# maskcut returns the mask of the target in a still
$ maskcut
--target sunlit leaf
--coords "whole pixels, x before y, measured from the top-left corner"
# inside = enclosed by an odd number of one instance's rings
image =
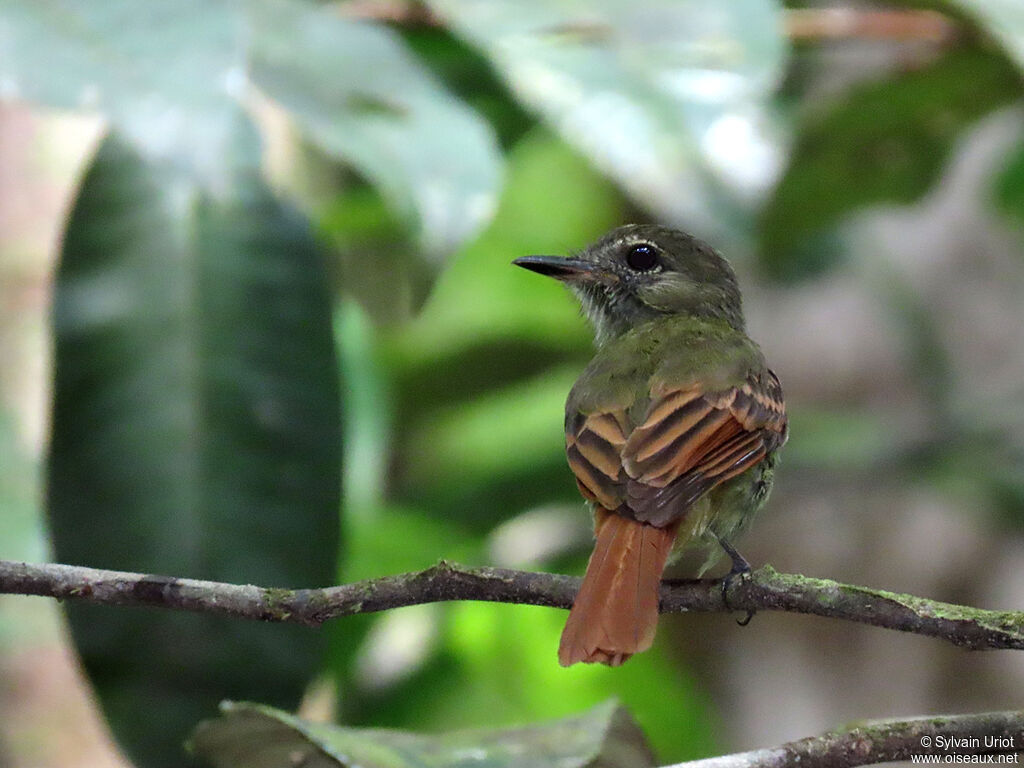
[[[353,166],[378,188],[401,215],[413,222],[421,251],[436,262],[477,231],[492,215],[501,179],[501,160],[493,134],[486,122],[446,91],[423,65],[410,55],[400,38],[382,25],[345,18],[337,11],[300,0],[150,0],[142,4],[131,0],[54,0],[50,2],[11,0],[0,9],[0,100],[18,99],[61,108],[91,109],[103,115],[147,157],[185,161],[208,176],[217,176],[231,139],[232,117],[239,103],[245,103],[251,81],[286,109],[305,136],[331,156]]]
[[[192,737],[191,748],[217,768],[291,768],[296,765],[320,768],[456,768],[470,764],[501,768],[642,768],[655,764],[642,733],[626,711],[613,702],[604,703],[581,715],[542,724],[515,728],[461,731],[432,735],[381,729],[359,729],[312,723],[262,705],[225,703],[220,719],[201,723]]]
[[[502,716],[509,719],[526,716],[555,718],[588,707],[611,696],[622,702],[636,718],[659,755],[667,762],[703,757],[714,752],[709,703],[687,671],[664,653],[667,632],[652,650],[631,659],[620,668],[580,664],[567,669],[557,665],[558,639],[568,613],[541,607],[464,602],[452,605],[447,640],[458,667],[448,670],[448,679],[437,682],[430,700],[421,704],[430,708],[429,727],[436,728],[447,721],[479,722],[482,717]],[[587,512],[581,503],[580,514],[586,518]],[[509,675],[507,670],[515,668],[519,674]]]
[[[723,233],[727,228],[717,197],[757,198],[772,184],[781,159],[777,134],[764,104],[780,78],[786,50],[779,4],[770,0],[740,0],[736,2],[653,0],[635,5],[606,1],[553,4],[542,0],[431,0],[428,5],[489,56],[516,94],[657,216],[699,230]]]
[[[0,99],[19,99],[56,107],[94,110],[106,115],[137,148],[151,157],[189,159],[193,166],[211,174],[219,165],[231,136],[234,96],[245,86],[245,34],[234,4],[225,0],[152,0],[141,4],[132,0],[49,0],[7,0],[0,9]]]
[[[421,248],[435,258],[445,255],[489,220],[494,211],[501,177],[500,158],[494,136],[485,122],[446,92],[428,71],[411,57],[396,34],[381,26],[342,18],[334,7],[317,9],[300,3],[263,0],[253,3],[251,18],[255,37],[252,52],[253,80],[266,94],[286,108],[304,136],[331,155],[350,163],[381,189],[388,201],[401,213],[416,220]]]
[[[180,166],[146,161],[118,135],[106,139],[84,181],[65,236],[55,295],[55,396],[48,482],[48,501],[56,558],[62,562],[241,583],[305,586],[333,583],[336,572],[340,458],[339,395],[329,301],[321,256],[303,221],[272,198],[259,179],[256,137],[242,128],[225,163],[232,169],[228,185],[211,190]],[[140,766],[181,765],[180,739],[226,695],[255,697],[293,707],[321,661],[323,636],[298,628],[168,612],[117,610],[77,603],[67,607],[75,642],[115,732]]]
[[[518,139],[535,125],[535,120],[517,100],[511,97],[506,86],[485,56],[478,50],[443,25],[409,24],[397,28],[404,40],[421,61],[440,77],[451,91],[489,122],[503,147],[513,146]]]

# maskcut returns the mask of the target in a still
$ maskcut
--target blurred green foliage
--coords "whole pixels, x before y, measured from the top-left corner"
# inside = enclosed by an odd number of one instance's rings
[[[1021,102],[1019,27],[993,2],[960,3],[979,26],[915,59],[839,88],[821,105],[812,75],[774,99],[790,50],[777,1],[593,4],[516,3],[431,0],[434,23],[356,19],[347,5],[283,1],[39,3],[15,0],[0,8],[0,91],[52,107],[100,109],[111,128],[78,192],[56,275],[56,384],[47,501],[58,558],[92,565],[289,586],[361,579],[428,566],[440,559],[492,563],[504,525],[522,524],[533,536],[502,564],[582,571],[589,543],[585,510],[564,463],[561,420],[565,394],[590,353],[590,332],[562,288],[508,266],[520,254],[570,252],[623,221],[659,219],[712,237],[777,282],[793,283],[843,271],[845,223],[872,204],[917,201],[930,191],[964,132],[998,108]],[[76,642],[109,720],[139,766],[181,764],[177,746],[188,728],[227,695],[293,708],[315,675],[333,684],[342,724],[436,730],[530,722],[582,712],[614,695],[632,711],[663,760],[681,760],[715,753],[719,717],[678,654],[661,644],[619,669],[558,667],[554,651],[564,614],[541,608],[469,603],[425,606],[338,621],[320,635],[150,612],[73,609]],[[975,473],[1007,508],[1019,511],[1024,483],[994,426],[965,418],[933,314],[901,277],[887,274],[871,287],[907,338],[904,350],[942,439],[907,446],[894,440],[885,410],[794,403],[787,465],[866,474],[879,469]],[[22,557],[33,494],[0,418],[0,556]],[[987,187],[1010,221],[1024,222],[1024,154],[1018,149]],[[271,190],[257,174],[258,148],[239,107],[249,111],[268,145],[291,158]]]
[[[221,717],[202,722],[190,740],[190,747],[218,768],[278,768],[289,761],[313,768],[353,768],[370,765],[380,768],[455,768],[471,762],[494,768],[557,768],[570,765],[579,768],[648,768],[656,763],[643,734],[627,712],[611,701],[576,716],[515,729],[478,729],[433,735],[424,735],[393,730],[359,729],[314,723],[262,705],[227,702],[221,708]]]
[[[924,68],[853,89],[825,110],[806,119],[797,138],[792,161],[760,216],[760,251],[766,273],[776,279],[808,278],[830,267],[843,250],[832,235],[841,217],[869,205],[887,202],[909,203],[924,194],[936,179],[963,128],[998,107],[1019,99],[1024,92],[1019,72],[1000,52],[974,47],[952,50]]]
[[[1009,157],[1005,167],[996,180],[995,194],[999,208],[1007,215],[1016,221],[1019,226],[1024,225],[1024,144]]]
[[[2,545],[0,555],[8,559],[39,562],[47,558],[47,549],[43,522],[38,510],[39,504],[40,468],[33,460],[29,450],[21,441],[11,415],[0,409],[0,541]],[[27,598],[5,595],[0,597],[0,654],[23,644],[34,642],[36,637],[49,626],[45,609]]]
[[[260,178],[258,146],[248,120],[240,120],[225,185],[215,197],[176,167],[146,161],[115,133],[105,139],[84,179],[66,231],[54,305],[56,375],[47,489],[55,556],[61,561],[156,574],[188,574],[213,580],[298,586],[332,580],[338,546],[340,399],[323,259],[303,220],[272,197]],[[66,609],[76,644],[105,704],[115,732],[128,751],[154,764],[180,765],[180,742],[191,726],[230,691],[294,707],[318,667],[324,638],[295,626],[242,627],[227,619],[150,610],[140,615],[75,602]],[[142,705],[159,708],[160,717],[138,717]]]
[[[349,434],[373,431],[390,450],[390,465],[377,467],[378,489],[348,486],[345,495],[363,500],[348,522],[351,552],[344,573],[346,580],[427,567],[441,556],[463,562],[487,564],[488,535],[500,522],[559,497],[582,517],[584,508],[565,472],[561,422],[564,397],[590,350],[589,330],[562,289],[510,268],[511,258],[528,251],[563,253],[595,237],[622,217],[624,199],[579,156],[545,130],[536,129],[524,135],[509,153],[504,196],[490,228],[452,260],[415,323],[373,332],[364,321],[343,323],[348,332],[371,334],[377,385],[393,396],[381,399],[368,379],[350,391],[354,398],[371,389],[369,408],[349,408]],[[426,607],[438,633],[430,655],[393,685],[359,691],[358,649],[352,649],[350,623],[333,629],[340,637],[332,661],[342,683],[343,722],[365,725],[418,726],[437,731],[454,723],[476,726],[569,715],[614,695],[629,706],[659,752],[679,758],[711,753],[710,721],[693,681],[658,652],[644,654],[622,669],[562,669],[550,662],[564,616],[538,608],[481,604]],[[367,510],[365,499],[392,500]],[[372,454],[380,449],[367,440],[360,451]],[[582,568],[584,554],[579,552],[572,567]],[[374,629],[362,617],[362,633]]]

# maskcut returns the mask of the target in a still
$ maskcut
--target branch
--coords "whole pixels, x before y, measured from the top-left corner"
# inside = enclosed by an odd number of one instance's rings
[[[957,27],[952,18],[935,10],[892,8],[831,7],[827,8],[784,8],[784,32],[793,40],[831,40],[856,39],[907,41],[920,41],[939,44],[950,42],[955,36]],[[369,20],[409,26],[440,27],[445,21],[425,4],[406,0],[348,0],[334,5],[339,14],[347,18]]]
[[[899,721],[893,720],[870,722],[784,744],[777,747],[682,763],[665,768],[832,768],[843,768],[874,763],[905,760],[921,755],[940,756],[935,762],[974,763],[986,760],[958,757],[968,755],[1005,755],[1009,757],[1000,760],[992,759],[993,763],[1018,764],[1018,753],[1024,750],[1024,710],[964,715],[925,717]]]
[[[332,618],[425,603],[458,600],[473,600],[569,608],[581,581],[578,577],[492,568],[468,568],[444,562],[423,571],[318,589],[278,589],[52,564],[30,564],[0,560],[0,593],[34,595],[87,601],[95,604],[153,606],[243,618],[317,626]],[[792,574],[781,574],[766,566],[743,578],[733,579],[723,600],[721,580],[666,581],[661,586],[662,613],[778,610],[842,619],[943,639],[969,649],[1024,649],[1024,612],[991,611]]]
[[[904,41],[920,41],[938,44],[948,43],[956,37],[957,27],[950,17],[937,11],[925,9],[875,9],[852,7],[832,7],[828,8],[786,8],[784,19],[786,35],[794,40],[831,40],[854,39]]]

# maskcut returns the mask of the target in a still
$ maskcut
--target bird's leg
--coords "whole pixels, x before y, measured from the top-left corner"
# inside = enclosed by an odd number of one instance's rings
[[[723,537],[716,537],[720,545],[731,560],[732,564],[732,568],[726,578],[730,578],[740,574],[746,574],[751,572],[752,568],[748,561]]]
[[[719,543],[732,562],[732,568],[722,579],[722,592],[723,602],[729,609],[728,594],[728,588],[736,576],[747,577],[752,569],[748,561],[724,538],[720,536],[716,536]],[[745,618],[736,622],[741,626],[746,626],[751,620],[755,612],[749,609]]]

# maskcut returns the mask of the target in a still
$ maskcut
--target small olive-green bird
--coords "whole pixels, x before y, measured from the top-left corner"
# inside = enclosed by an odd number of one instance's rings
[[[660,578],[674,544],[713,547],[709,566],[724,551],[732,560],[734,574],[751,568],[730,544],[765,502],[772,486],[777,451],[787,439],[787,421],[781,385],[757,345],[746,335],[737,278],[727,261],[706,243],[680,231],[655,225],[629,225],[614,230],[575,257],[525,256],[513,263],[568,284],[595,328],[597,352],[568,395],[565,422],[567,457],[580,491],[594,511],[596,544],[561,638],[558,661],[565,667],[581,661],[617,665],[652,645],[658,619]]]

